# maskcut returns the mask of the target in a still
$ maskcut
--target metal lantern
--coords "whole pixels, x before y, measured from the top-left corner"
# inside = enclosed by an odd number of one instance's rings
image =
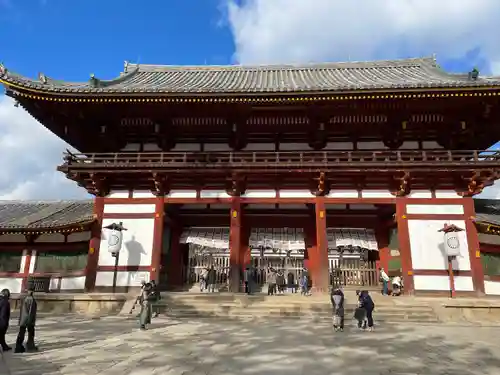
[[[445,251],[448,257],[455,257],[460,255],[460,248],[461,246],[460,241],[458,236],[458,232],[446,232],[444,235],[444,245]]]
[[[458,257],[461,253],[461,245],[459,237],[459,232],[463,231],[463,229],[458,227],[453,224],[451,225],[445,224],[443,228],[438,231],[440,232],[444,232],[444,236],[443,240],[444,250],[446,254],[449,258]]]
[[[128,230],[123,227],[123,223],[121,221],[119,224],[113,223],[103,228],[109,230],[107,242],[108,242],[108,251],[114,258],[118,255],[121,249],[123,240],[123,231]]]

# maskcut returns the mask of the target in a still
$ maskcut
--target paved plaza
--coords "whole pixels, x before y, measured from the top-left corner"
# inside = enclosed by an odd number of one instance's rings
[[[326,375],[331,374],[353,375],[390,374],[404,375],[411,374],[441,375],[500,374],[500,349],[498,345],[499,327],[418,326],[380,327],[374,332],[360,332],[352,326],[342,333],[333,333],[331,327],[322,324],[288,320],[263,323],[209,320],[183,320],[155,319],[150,330],[144,332],[137,330],[134,320],[116,317],[94,320],[72,317],[40,318],[38,329],[40,352],[33,354],[20,354],[6,353],[4,357],[13,375],[51,375],[60,374],[89,375],[93,374],[118,375],[160,374],[164,375],[243,374],[269,375],[288,374]],[[0,374],[9,374],[1,364]],[[15,339],[12,331],[9,335],[9,343]]]

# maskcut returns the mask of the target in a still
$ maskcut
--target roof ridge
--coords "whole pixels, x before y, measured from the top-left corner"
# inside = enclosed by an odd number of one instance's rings
[[[365,65],[366,67],[401,66],[408,64],[424,65],[431,63],[435,65],[436,61],[434,57],[421,57],[394,59],[372,60],[365,61],[361,60],[357,61],[338,61],[320,62],[298,63],[270,64],[252,64],[248,65],[242,64],[202,65],[180,65],[158,64],[146,64],[126,62],[124,68],[127,72],[130,69],[138,69],[142,72],[160,70],[206,70],[210,71],[225,70],[236,70],[240,69],[245,70],[284,70],[288,69],[293,70],[327,68],[347,68],[360,65]]]

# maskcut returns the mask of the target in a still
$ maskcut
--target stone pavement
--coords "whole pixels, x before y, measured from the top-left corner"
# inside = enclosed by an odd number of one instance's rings
[[[172,320],[161,318],[154,320],[150,330],[143,332],[139,331],[134,320],[117,317],[109,317],[95,320],[67,316],[40,319],[38,329],[40,352],[33,354],[20,354],[6,353],[4,357],[13,375],[87,375],[102,374],[107,375],[176,374],[195,375],[212,374],[220,375],[243,374],[270,375],[287,374],[327,375],[331,374],[354,375],[390,374],[405,375],[413,374],[444,375],[500,374],[500,349],[498,345],[499,327],[466,327],[439,325],[400,326],[396,327],[379,326],[375,332],[359,332],[349,320],[349,326],[344,333],[333,333],[330,326],[301,321],[273,321],[264,323],[211,320]],[[0,375],[9,373],[0,363]],[[10,343],[16,338],[12,331],[8,336]]]

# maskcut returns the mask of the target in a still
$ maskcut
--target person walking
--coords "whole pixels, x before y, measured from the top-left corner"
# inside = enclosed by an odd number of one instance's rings
[[[345,297],[343,292],[340,288],[332,289],[331,295],[330,297],[333,309],[333,326],[336,331],[343,331],[344,327],[344,320],[345,312],[344,307]]]
[[[5,337],[9,327],[10,315],[10,293],[9,289],[3,289],[0,293],[0,347],[3,352],[9,351],[13,348],[7,345]]]
[[[139,315],[140,330],[146,330],[146,325],[151,324],[152,312],[152,287],[151,283],[146,283],[143,289],[140,302],[141,306],[141,311]]]
[[[214,293],[216,284],[217,275],[216,271],[213,266],[211,266],[207,274],[207,289],[209,293]]]
[[[30,352],[34,351],[38,351],[38,347],[35,344],[35,328],[37,313],[37,303],[33,295],[33,286],[28,286],[27,295],[23,299],[20,306],[19,327],[19,331],[16,342],[15,353],[22,353],[26,351]],[[28,334],[26,345],[25,347],[24,344],[26,330]]]
[[[276,272],[273,268],[269,268],[268,271],[267,277],[268,287],[268,295],[274,295],[276,291],[276,280],[277,276]]]
[[[387,296],[388,294],[388,287],[390,279],[390,278],[387,274],[383,268],[379,268],[380,281],[381,281],[383,285],[382,294]]]
[[[158,317],[160,313],[159,310],[160,309],[159,302],[161,299],[161,295],[158,289],[158,287],[154,279],[150,281],[151,287],[151,297],[150,297],[152,305],[152,313],[154,318]]]

